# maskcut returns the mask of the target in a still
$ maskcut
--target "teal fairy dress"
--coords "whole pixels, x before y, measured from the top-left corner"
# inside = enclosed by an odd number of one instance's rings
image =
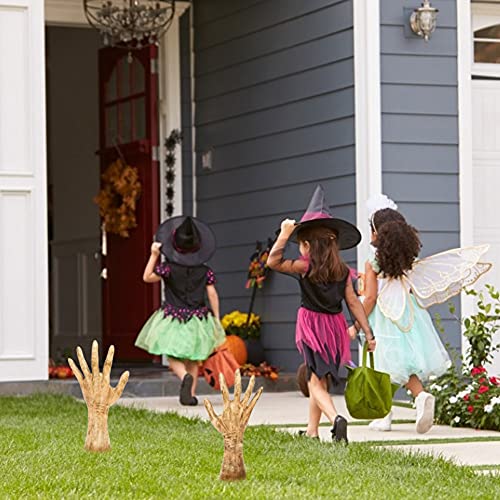
[[[430,315],[427,310],[420,306],[410,289],[402,296],[400,287],[394,287],[394,301],[404,300],[403,312],[397,321],[389,318],[382,310],[378,302],[370,314],[368,320],[377,340],[374,358],[376,369],[390,374],[392,382],[403,385],[407,383],[411,375],[416,375],[421,381],[427,381],[430,377],[442,375],[451,365],[451,360],[434,326]],[[389,278],[384,278],[377,261],[373,258],[370,262],[374,270],[378,275],[378,283],[379,291],[388,284]]]
[[[216,284],[216,279],[213,271],[207,265],[185,266],[170,262],[166,262],[156,266],[154,272],[163,279],[165,294],[165,300],[161,308],[152,315],[142,328],[135,342],[136,346],[156,355],[165,355],[169,357],[183,360],[202,361],[206,360],[214,350],[225,341],[225,333],[220,322],[213,314],[206,303],[206,286]]]

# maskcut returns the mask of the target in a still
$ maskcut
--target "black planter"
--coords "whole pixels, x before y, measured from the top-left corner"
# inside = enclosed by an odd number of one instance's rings
[[[264,349],[259,339],[249,338],[244,341],[247,348],[248,358],[247,362],[257,366],[265,360],[265,354]]]

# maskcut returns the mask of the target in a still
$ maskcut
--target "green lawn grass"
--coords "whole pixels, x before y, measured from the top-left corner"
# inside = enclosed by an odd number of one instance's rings
[[[253,498],[264,499],[287,498],[294,499],[339,498],[343,499],[378,498],[500,498],[500,480],[496,477],[478,476],[472,468],[456,466],[444,460],[421,455],[407,455],[400,452],[383,450],[366,444],[336,445],[293,436],[264,427],[248,428],[245,437],[245,456],[248,480],[236,483],[222,483],[218,478],[223,449],[222,438],[209,424],[176,416],[120,407],[112,407],[109,420],[112,451],[104,454],[94,454],[83,451],[86,428],[86,406],[68,397],[43,395],[21,398],[0,398],[0,498],[154,498]]]

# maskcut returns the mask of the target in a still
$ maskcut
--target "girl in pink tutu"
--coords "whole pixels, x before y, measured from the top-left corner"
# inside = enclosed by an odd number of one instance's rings
[[[282,222],[279,235],[271,251],[267,263],[271,269],[293,275],[298,278],[301,291],[301,306],[298,311],[296,330],[296,344],[299,351],[303,356],[307,367],[309,392],[309,418],[307,431],[300,433],[314,438],[318,436],[318,429],[322,412],[332,423],[332,440],[347,442],[347,421],[343,416],[339,415],[327,390],[327,375],[338,381],[338,373],[340,365],[350,363],[350,341],[347,322],[342,312],[342,304],[344,300],[365,333],[370,352],[375,349],[375,340],[362,305],[355,294],[350,277],[349,269],[340,256],[338,251],[355,247],[362,237],[356,227],[346,221],[332,217],[325,203],[323,189],[318,185],[304,216],[298,224],[293,220],[287,219]],[[283,254],[286,244],[290,240],[298,242],[301,256],[298,260],[283,259]]]

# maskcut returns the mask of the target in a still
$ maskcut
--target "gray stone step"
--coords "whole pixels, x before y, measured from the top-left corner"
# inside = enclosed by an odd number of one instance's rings
[[[176,376],[170,372],[164,372],[157,375],[153,374],[146,376],[134,375],[133,369],[131,376],[122,397],[145,397],[178,396],[180,383]],[[6,382],[0,382],[0,396],[15,395],[27,395],[37,393],[43,393],[66,394],[81,398],[81,390],[75,378],[62,380],[54,379],[46,381]],[[258,385],[264,387],[265,392],[284,392],[297,390],[295,373],[281,373],[276,382],[262,377],[257,378]],[[219,393],[206,382],[204,378],[200,377],[198,383],[197,394],[204,395]],[[113,387],[118,381],[118,376],[111,378]],[[242,377],[244,388],[248,382],[249,377]]]

